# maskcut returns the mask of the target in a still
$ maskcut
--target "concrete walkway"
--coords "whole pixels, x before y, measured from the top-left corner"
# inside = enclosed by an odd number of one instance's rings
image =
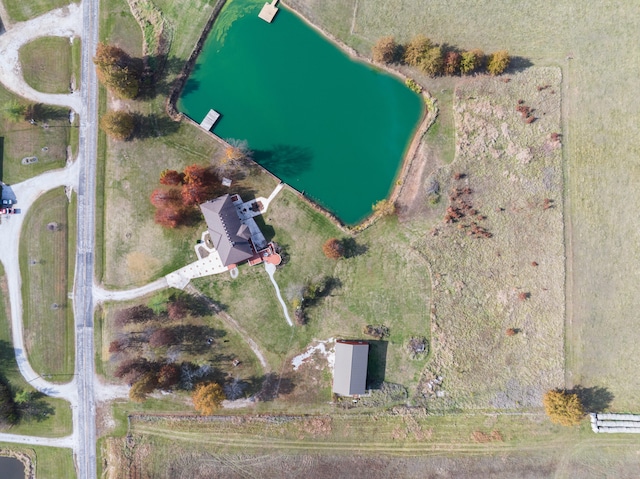
[[[169,285],[166,278],[164,277],[153,282],[138,288],[116,291],[104,289],[96,285],[93,286],[93,295],[94,299],[97,303],[108,301],[127,301],[167,288]]]
[[[288,324],[293,327],[293,324],[291,320],[285,303],[281,295],[279,287],[274,278],[274,274],[276,270],[276,266],[272,263],[264,262],[265,268],[276,291],[277,297],[280,303],[284,313],[286,319]]]

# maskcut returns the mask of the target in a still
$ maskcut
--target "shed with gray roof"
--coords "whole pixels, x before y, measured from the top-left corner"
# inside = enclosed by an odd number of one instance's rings
[[[364,341],[355,341],[337,340],[335,348],[335,358],[334,371],[333,392],[342,396],[352,396],[365,394],[366,390],[366,384],[369,344]]]
[[[241,263],[254,256],[255,252],[250,241],[251,235],[249,227],[242,222],[229,194],[220,197],[199,205],[208,227],[209,235],[214,247],[217,251],[224,266]]]

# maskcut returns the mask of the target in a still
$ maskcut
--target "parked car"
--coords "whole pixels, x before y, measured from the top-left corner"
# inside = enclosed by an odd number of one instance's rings
[[[1,205],[4,206],[9,206],[13,204],[15,202],[11,199],[2,199],[1,201]]]

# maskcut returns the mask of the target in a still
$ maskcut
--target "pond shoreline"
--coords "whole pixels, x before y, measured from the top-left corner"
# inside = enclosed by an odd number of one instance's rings
[[[6,457],[15,459],[22,463],[24,467],[24,479],[36,479],[35,468],[35,459],[25,452],[17,451],[10,449],[0,449],[0,457]]]
[[[386,199],[395,204],[402,193],[406,177],[416,159],[418,148],[424,135],[430,126],[434,123],[438,113],[435,99],[423,88],[421,95],[423,102],[423,109],[422,118],[415,128],[411,136],[411,140],[405,150],[401,164],[397,171],[392,188]],[[175,82],[166,104],[166,110],[169,116],[175,121],[186,121],[200,128],[199,124],[195,121],[177,110],[177,102],[191,73],[199,55],[214,24],[228,0],[218,0],[206,25],[189,58]],[[281,2],[288,10],[353,60],[381,70],[405,82],[410,78],[391,66],[375,62],[368,58],[360,55],[357,51],[313,23],[301,13],[285,2]],[[373,213],[354,225],[347,225],[333,213],[289,184],[285,183],[286,187],[308,202],[312,207],[330,220],[346,234],[356,234],[372,225],[382,216],[377,213]],[[209,130],[208,134],[226,148],[230,145],[223,139]],[[279,181],[282,181],[276,175],[257,162],[251,161],[263,171]]]

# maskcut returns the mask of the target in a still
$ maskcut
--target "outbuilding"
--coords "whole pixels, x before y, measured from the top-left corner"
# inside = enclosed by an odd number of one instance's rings
[[[352,340],[337,340],[335,348],[335,359],[333,389],[333,393],[343,396],[356,396],[365,394],[366,390],[366,383],[369,345],[366,341]]]

